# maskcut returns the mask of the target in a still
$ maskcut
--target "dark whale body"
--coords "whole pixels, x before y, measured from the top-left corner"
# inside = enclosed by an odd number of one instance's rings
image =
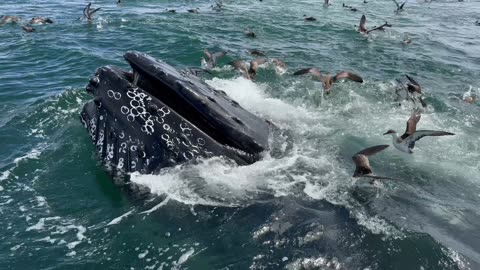
[[[259,159],[263,151],[268,150],[269,134],[277,128],[269,122],[256,116],[242,108],[238,103],[230,99],[224,92],[212,88],[195,76],[187,72],[178,71],[170,65],[139,52],[127,52],[124,56],[134,71],[128,72],[116,67],[100,67],[87,86],[86,90],[94,95],[94,99],[86,104],[81,113],[81,120],[90,135],[103,162],[113,169],[123,172],[157,173],[162,168],[172,166],[202,157],[225,156],[235,161],[240,165],[251,164]]]

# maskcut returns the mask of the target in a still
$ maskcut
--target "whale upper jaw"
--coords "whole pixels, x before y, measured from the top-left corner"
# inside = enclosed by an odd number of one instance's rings
[[[263,151],[268,150],[268,138],[271,131],[276,128],[270,123],[245,110],[222,91],[215,90],[194,76],[177,70],[165,63],[138,52],[126,52],[125,57],[132,67],[134,72],[128,72],[116,67],[100,67],[87,86],[87,91],[94,95],[94,99],[85,105],[81,114],[81,121],[87,129],[103,161],[122,171],[129,172],[139,171],[143,173],[154,173],[163,168],[201,157],[226,156],[241,165],[255,162],[260,158]]]

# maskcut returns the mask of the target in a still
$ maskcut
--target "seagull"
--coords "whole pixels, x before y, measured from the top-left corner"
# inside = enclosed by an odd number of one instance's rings
[[[101,9],[99,8],[95,8],[97,9],[90,10],[91,8],[92,3],[89,3],[84,9],[83,11],[84,17],[85,18],[89,21],[91,21],[93,18],[93,14],[97,12],[97,11]]]
[[[22,29],[26,32],[32,32],[36,31],[36,29],[32,27],[26,26],[22,26]]]
[[[347,79],[351,80],[355,82],[363,83],[363,79],[358,75],[357,74],[345,71],[342,71],[332,77],[331,75],[327,73],[324,77],[318,69],[314,68],[304,68],[293,73],[293,75],[301,75],[311,73],[314,77],[314,78],[323,83],[323,87],[327,95],[330,91],[333,84],[334,83],[341,79]]]
[[[393,179],[390,178],[374,175],[371,167],[369,161],[368,157],[380,152],[389,147],[389,145],[379,145],[367,148],[359,152],[352,156],[352,159],[356,166],[356,168],[354,172],[353,177],[367,177],[377,179]]]
[[[385,30],[384,27],[392,27],[392,25],[387,23],[386,21],[383,25],[376,27],[371,28],[373,29],[368,30],[366,27],[366,16],[364,15],[362,15],[357,31],[365,35],[367,35],[371,32],[373,31],[380,30],[384,31]]]
[[[397,101],[401,96],[402,98],[401,92],[405,93],[404,99],[407,100],[411,100],[415,105],[419,101],[424,108],[428,106],[427,105],[421,97],[417,96],[423,94],[422,89],[418,82],[417,82],[410,76],[405,74],[406,78],[410,81],[406,85],[401,81],[397,79],[397,81],[399,84],[395,90],[397,97]]]
[[[204,49],[204,53],[206,57],[206,60],[203,56],[201,59],[201,64],[202,68],[206,69],[210,69],[216,67],[218,59],[226,55],[226,51],[221,51],[213,53],[211,53],[207,50],[209,49]]]
[[[453,133],[443,131],[423,130],[416,130],[416,127],[421,117],[420,110],[414,110],[411,116],[408,120],[405,132],[402,136],[398,137],[397,132],[391,129],[382,135],[388,135],[388,134],[392,135],[393,141],[393,145],[400,151],[412,154],[413,153],[412,149],[415,147],[415,142],[426,136],[435,136],[456,135]]]
[[[285,73],[287,68],[286,63],[276,58],[272,58],[268,61],[271,63],[275,66],[275,71],[281,75]]]
[[[405,4],[407,1],[404,2],[400,5],[396,0],[391,0],[396,4],[397,8],[395,11],[396,15],[397,14],[403,11],[403,8]]]
[[[32,18],[29,22],[29,24],[37,24],[41,25],[45,24],[50,23],[50,24],[54,22],[51,19],[47,18],[35,17],[37,18]]]
[[[247,37],[252,38],[256,38],[256,34],[249,28],[248,28],[244,30],[244,33]]]
[[[247,51],[252,55],[263,56],[265,56],[265,53],[263,51],[255,49],[251,49]]]
[[[269,60],[265,59],[257,59],[253,60],[248,63],[246,61],[240,60],[235,60],[229,63],[232,66],[236,69],[239,70],[243,77],[247,78],[247,79],[251,80],[255,79],[256,73],[259,66],[267,62]]]
[[[21,20],[19,19],[21,18],[19,18],[15,16],[11,16],[7,15],[8,16],[2,16],[0,20],[0,25],[3,25],[9,23],[16,23]]]

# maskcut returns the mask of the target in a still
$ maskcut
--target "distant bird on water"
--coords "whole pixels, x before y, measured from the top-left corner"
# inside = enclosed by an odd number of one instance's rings
[[[36,29],[32,27],[26,26],[22,26],[22,29],[26,32],[32,32],[36,31]]]
[[[252,55],[263,56],[265,56],[265,53],[263,51],[256,49],[251,49],[247,51]]]
[[[293,73],[293,75],[297,75],[312,74],[314,78],[322,83],[326,94],[329,94],[333,84],[338,81],[342,79],[348,79],[355,82],[363,83],[363,79],[358,75],[357,74],[345,71],[342,71],[332,77],[330,74],[326,74],[324,77],[319,70],[315,68],[304,68]]]
[[[304,16],[304,20],[307,21],[316,21],[317,19],[313,17],[309,16],[311,17],[307,17],[306,15],[302,15]]]
[[[382,135],[391,135],[393,140],[393,145],[399,150],[403,152],[409,153],[411,154],[416,142],[417,141],[426,136],[437,136],[456,135],[453,133],[443,131],[423,130],[417,130],[416,127],[419,121],[420,121],[421,115],[419,110],[415,110],[412,114],[410,118],[408,119],[406,129],[404,134],[398,137],[397,132],[391,129]]]
[[[48,18],[35,17],[33,18],[29,21],[29,24],[37,24],[41,25],[46,24],[48,24],[46,23],[50,24],[54,22],[52,20]]]
[[[244,33],[247,37],[252,38],[256,38],[256,34],[249,28],[248,28],[244,30]]]
[[[15,16],[12,16],[8,15],[6,16],[1,16],[0,19],[0,25],[3,25],[9,23],[16,23],[21,20],[19,19],[21,18],[19,18]]]

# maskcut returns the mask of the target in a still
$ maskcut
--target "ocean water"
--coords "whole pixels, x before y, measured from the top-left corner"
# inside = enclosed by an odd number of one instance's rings
[[[480,1],[435,1],[431,3],[408,1],[402,14],[395,15],[393,1],[343,1],[357,8],[358,12],[347,11],[338,0],[326,9],[320,1],[304,0],[224,1],[225,9],[220,12],[211,11],[211,1],[124,0],[118,5],[112,0],[94,1],[93,7],[101,7],[92,22],[78,20],[88,0],[1,0],[1,15],[17,15],[25,21],[34,16],[51,17],[55,23],[36,27],[36,33],[24,33],[18,24],[0,25],[0,269],[480,269],[480,103],[468,104],[462,101],[463,96],[472,93],[480,96],[480,27],[473,23],[480,18]],[[281,155],[266,153],[260,162],[247,166],[237,166],[220,157],[162,170],[160,175],[133,175],[126,179],[112,179],[96,157],[94,147],[79,120],[79,111],[91,97],[83,89],[97,67],[111,65],[129,68],[122,56],[126,50],[140,50],[180,68],[200,65],[203,48],[229,52],[212,74],[201,76],[207,83],[226,92],[248,110],[269,120],[292,133],[293,149]],[[391,144],[391,138],[381,135],[389,129],[403,130],[412,110],[412,104],[394,101],[395,78],[405,80],[404,74],[410,74],[422,85],[427,106],[418,128],[455,132],[455,136],[425,138],[418,142],[413,156],[390,147],[370,159],[375,173],[397,179],[369,185],[366,181],[353,179],[352,155],[362,149],[377,144]],[[247,81],[226,65],[230,60],[252,58],[246,51],[254,48],[285,61],[289,70],[280,75],[271,67],[260,68],[256,82]],[[363,84],[348,82],[336,84],[331,95],[323,97],[320,84],[305,76],[291,76],[296,69],[310,66],[333,73],[343,70],[355,71],[366,80]],[[369,28],[387,21],[394,27],[365,38],[354,31],[362,14],[366,15]],[[258,36],[255,40],[246,38],[242,30],[252,26]],[[316,17],[317,22],[304,22],[303,14]],[[199,14],[186,13],[187,8],[200,8]],[[408,35],[413,43],[405,46],[402,41]],[[176,8],[177,14],[164,12],[168,8]]]

